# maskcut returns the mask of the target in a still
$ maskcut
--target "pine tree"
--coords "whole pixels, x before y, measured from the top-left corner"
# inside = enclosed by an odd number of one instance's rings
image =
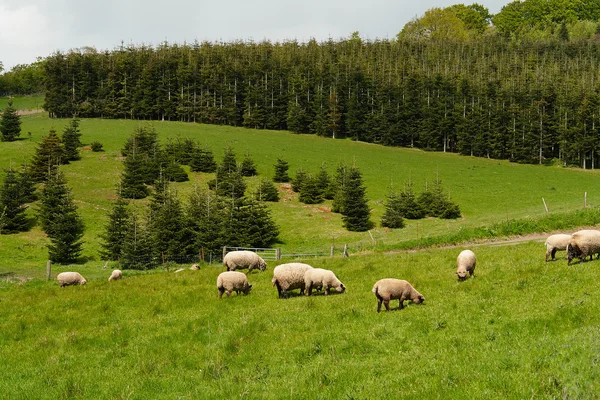
[[[359,170],[355,166],[348,169],[347,181],[343,187],[343,207],[342,218],[345,228],[351,231],[365,231],[371,229],[373,225],[369,219],[370,213],[366,197],[366,189],[362,182],[362,176]]]
[[[37,200],[38,196],[36,193],[36,185],[33,179],[29,170],[26,166],[23,166],[21,171],[17,172],[18,179],[19,183],[19,190],[20,188],[22,198],[25,203],[31,203]]]
[[[420,219],[426,217],[426,212],[418,201],[413,191],[413,186],[411,178],[408,182],[405,186],[404,190],[399,195],[400,199],[399,210],[403,217],[409,219]]]
[[[129,156],[126,157],[123,163],[124,167],[121,178],[120,191],[120,197],[128,199],[139,199],[147,197],[149,193],[149,189],[145,184],[145,176],[144,172],[145,164],[142,160],[148,157],[145,155],[139,155],[134,152]]]
[[[223,160],[219,165],[216,172],[216,176],[215,180],[209,182],[209,187],[214,189],[217,195],[229,198],[240,198],[245,195],[246,185],[238,168],[234,152],[232,148],[229,147],[225,149]]]
[[[28,200],[21,185],[21,180],[16,172],[11,169],[5,171],[5,176],[2,187],[0,189],[0,233],[4,234],[28,231],[30,225],[29,221],[25,214]]]
[[[260,181],[257,190],[255,194],[255,199],[259,201],[275,202],[279,202],[279,194],[276,187],[271,180],[265,178]]]
[[[319,189],[317,180],[310,175],[307,175],[302,185],[299,196],[299,201],[306,204],[317,204],[322,202],[323,198],[320,190]]]
[[[344,214],[345,194],[344,189],[348,179],[348,168],[344,164],[340,164],[336,170],[336,174],[333,180],[331,180],[329,192],[333,193],[332,212]]]
[[[218,252],[224,242],[222,239],[222,218],[223,214],[216,195],[209,191],[196,191],[191,194],[186,210],[186,214],[188,222],[188,226],[196,250],[204,249],[205,252]]]
[[[208,149],[204,149],[200,147],[195,147],[190,155],[190,159],[189,164],[192,172],[202,172],[209,173],[217,171],[217,164],[214,159],[212,151]]]
[[[390,190],[385,206],[385,211],[382,217],[381,222],[381,226],[395,229],[398,228],[402,228],[405,226],[402,209],[403,203],[400,195],[392,190]]]
[[[163,172],[167,180],[171,182],[182,182],[189,181],[189,178],[187,174],[180,164],[174,159],[170,159],[164,167],[164,171]]]
[[[242,176],[247,177],[258,175],[255,164],[251,157],[249,153],[246,153],[245,157],[240,167],[240,171]]]
[[[431,191],[426,185],[426,190],[419,195],[418,202],[428,216],[437,217],[447,219],[460,218],[460,210],[457,204],[452,203],[448,196],[446,196],[442,187],[442,181],[436,176],[433,189]]]
[[[43,137],[37,148],[29,167],[31,178],[36,182],[42,182],[48,179],[49,176],[56,173],[57,166],[67,161],[64,149],[60,139],[57,135],[55,129],[50,129],[48,136]]]
[[[324,165],[321,165],[319,172],[316,177],[316,183],[321,195],[324,199],[331,200],[333,199],[334,195],[333,191],[331,189],[331,179]]]
[[[289,166],[288,162],[279,158],[278,157],[275,167],[275,173],[274,182],[282,183],[289,182],[290,180],[288,173]]]
[[[296,173],[296,177],[292,180],[291,187],[294,192],[301,192],[303,185],[307,179],[308,175],[301,167]]]
[[[108,215],[108,220],[103,233],[100,236],[101,240],[102,238],[100,255],[102,259],[114,261],[119,260],[121,256],[123,246],[126,239],[126,234],[129,228],[128,225],[131,220],[131,214],[127,208],[128,202],[121,198],[118,198],[114,204],[112,209]]]
[[[279,230],[272,218],[269,209],[262,203],[244,197],[239,199],[231,201],[223,199],[223,237],[224,243],[230,246],[249,247],[268,247],[277,241]]]
[[[75,118],[70,121],[70,122],[65,128],[63,132],[62,138],[62,142],[64,147],[66,159],[70,161],[75,161],[81,158],[79,151],[79,149],[82,145],[80,138],[82,135],[79,129],[79,120]]]
[[[62,173],[58,172],[50,176],[42,192],[41,198],[42,202],[39,215],[42,222],[42,227],[50,239],[50,243],[48,246],[50,260],[59,263],[67,263],[76,261],[81,254],[83,242],[81,240],[84,233],[84,225],[82,220],[77,212],[77,208],[73,200]]]
[[[123,268],[128,269],[133,269],[142,270],[154,268],[160,264],[159,254],[156,252],[154,244],[146,225],[141,222],[139,217],[135,213],[131,215],[124,241],[121,251],[122,256],[121,261]]]
[[[1,141],[8,142],[13,141],[20,136],[21,128],[21,122],[20,117],[17,112],[13,105],[12,99],[9,99],[7,106],[3,111],[0,120],[0,125]]]

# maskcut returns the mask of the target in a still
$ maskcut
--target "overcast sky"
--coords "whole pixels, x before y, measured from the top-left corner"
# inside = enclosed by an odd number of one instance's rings
[[[294,39],[303,42],[313,38],[319,41],[346,37],[357,30],[364,39],[393,38],[409,20],[434,7],[445,7],[456,3],[473,4],[469,1],[451,0],[191,0],[0,0],[0,59],[6,71],[15,65],[35,62],[37,57],[46,57],[58,50],[63,51],[89,45],[99,50],[113,49],[122,42],[155,45],[166,40],[171,43],[178,43],[198,41],[269,40],[273,42]],[[478,0],[492,13],[496,13],[511,0]]]

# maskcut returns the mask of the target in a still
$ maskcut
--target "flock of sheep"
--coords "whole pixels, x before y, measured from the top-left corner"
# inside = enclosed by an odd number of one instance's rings
[[[291,290],[300,289],[300,294],[310,296],[313,289],[324,291],[324,295],[328,295],[332,288],[341,293],[346,290],[345,285],[338,279],[333,271],[313,267],[307,264],[295,262],[278,265],[273,271],[272,285],[277,288],[279,298],[287,298]],[[252,287],[244,273],[236,271],[236,269],[246,269],[250,272],[255,269],[262,271],[266,269],[266,262],[254,252],[248,251],[233,251],[226,254],[223,260],[223,265],[228,269],[217,277],[217,286],[219,299],[225,293],[228,297],[234,292],[248,294]],[[566,250],[569,265],[574,258],[578,258],[583,262],[588,256],[591,258],[596,253],[600,259],[600,230],[588,230],[579,231],[572,234],[557,234],[549,236],[546,241],[546,261],[555,259],[556,252],[560,250]],[[399,309],[404,308],[404,301],[410,301],[416,304],[421,304],[426,299],[408,281],[392,278],[377,280],[372,289],[378,301],[377,312],[381,312],[382,302],[387,311],[391,310],[389,304],[391,300],[399,300]],[[457,269],[456,274],[459,280],[465,280],[469,276],[473,276],[476,264],[476,255],[470,250],[464,250],[457,256]],[[79,272],[62,272],[56,277],[60,287],[72,285],[84,285],[88,282]],[[113,271],[108,281],[122,279],[122,272],[118,269]],[[196,264],[189,269],[196,270],[200,268]]]

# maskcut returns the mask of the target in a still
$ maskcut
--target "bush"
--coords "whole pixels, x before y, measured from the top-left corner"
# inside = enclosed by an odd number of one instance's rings
[[[103,144],[98,141],[93,141],[91,144],[91,150],[94,152],[102,152],[103,150]]]

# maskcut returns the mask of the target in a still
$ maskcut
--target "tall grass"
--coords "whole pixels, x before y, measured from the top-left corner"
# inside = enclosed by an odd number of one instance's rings
[[[599,288],[596,282],[598,260],[568,267],[565,260],[545,263],[543,244],[529,243],[501,248],[477,247],[478,262],[474,278],[459,284],[454,273],[457,249],[440,249],[309,261],[315,266],[332,269],[348,288],[345,294],[279,299],[270,282],[272,264],[265,273],[251,273],[248,280],[254,285],[252,293],[218,300],[215,280],[222,269],[203,267],[200,271],[162,272],[144,276],[127,274],[122,281],[106,282],[110,271],[99,269],[86,286],[61,288],[54,282],[32,281],[19,286],[9,285],[0,290],[0,352],[2,363],[1,398],[226,398],[348,398],[361,399],[384,398],[594,398],[600,389],[600,371],[597,367],[600,318]],[[376,314],[376,300],[371,290],[375,280],[385,277],[407,279],[426,297],[425,305],[409,305],[403,310]]]

